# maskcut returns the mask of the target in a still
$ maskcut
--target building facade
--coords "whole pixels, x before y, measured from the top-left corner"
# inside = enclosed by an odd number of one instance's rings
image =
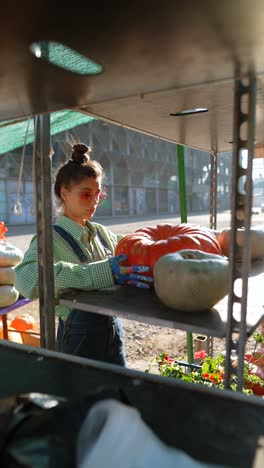
[[[72,143],[82,142],[91,146],[93,150],[92,157],[101,163],[106,173],[106,189],[107,197],[103,205],[99,206],[97,212],[97,217],[114,216],[142,216],[150,214],[179,214],[180,209],[179,198],[179,187],[177,153],[177,145],[146,135],[98,120],[94,120],[88,124],[82,125],[70,131],[63,132],[52,137],[52,146],[54,151],[53,162],[53,174],[55,175],[59,165],[67,160],[70,156]],[[22,149],[0,156],[0,219],[8,224],[22,224],[35,222],[33,202],[34,185],[32,181],[32,145],[27,145],[20,189],[18,187]],[[185,147],[185,160],[187,203],[188,212],[209,212],[210,200],[210,154]],[[218,156],[218,210],[224,210],[230,208],[231,182],[231,154],[223,154]],[[18,196],[22,206],[22,215],[14,214],[14,206]]]

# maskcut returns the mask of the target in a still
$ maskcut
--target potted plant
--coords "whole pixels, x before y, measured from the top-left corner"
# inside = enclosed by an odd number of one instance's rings
[[[166,352],[162,353],[152,359],[146,372],[150,372],[155,367],[159,374],[166,377],[175,378],[195,384],[199,384],[211,387],[215,387],[220,389],[224,389],[225,377],[224,366],[225,360],[225,356],[221,354],[215,357],[208,356],[203,349],[194,354],[195,364],[190,364],[185,361],[183,356],[178,359],[171,358]],[[247,394],[264,395],[264,347],[257,350],[257,346],[264,343],[264,336],[260,334],[254,334],[255,343],[254,350],[250,353],[245,353],[244,374],[244,387],[243,392]],[[237,390],[237,380],[236,373],[237,361],[233,358],[232,363],[234,370],[231,381],[231,390]]]

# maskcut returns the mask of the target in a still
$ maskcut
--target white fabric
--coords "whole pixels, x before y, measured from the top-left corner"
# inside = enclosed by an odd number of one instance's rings
[[[168,447],[158,438],[142,420],[139,412],[134,408],[125,405],[114,400],[109,399],[97,403],[93,406],[81,427],[77,444],[77,468],[173,468],[177,467],[182,468],[201,468],[207,466],[194,460],[183,452],[179,450]]]

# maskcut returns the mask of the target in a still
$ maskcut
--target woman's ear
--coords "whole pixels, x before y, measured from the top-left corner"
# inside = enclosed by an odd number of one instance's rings
[[[68,191],[64,185],[61,186],[60,194],[61,198],[63,201],[64,203],[67,196],[67,193]]]

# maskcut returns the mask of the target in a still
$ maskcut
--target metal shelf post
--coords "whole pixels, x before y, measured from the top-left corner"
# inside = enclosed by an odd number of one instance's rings
[[[39,295],[40,324],[41,342],[41,346],[48,349],[55,349],[55,310],[54,287],[53,254],[53,232],[52,205],[51,186],[52,188],[51,173],[50,138],[50,114],[35,117],[35,141],[34,148],[35,190],[35,201],[37,224],[38,254],[38,273]]]
[[[231,236],[230,265],[230,283],[228,307],[228,318],[226,342],[226,354],[225,387],[230,389],[230,381],[232,372],[231,355],[231,351],[235,349],[238,357],[237,384],[238,390],[242,391],[244,383],[244,358],[246,338],[247,301],[248,291],[248,280],[250,265],[250,235],[252,204],[252,165],[254,150],[255,118],[256,98],[256,78],[254,74],[250,74],[248,80],[248,85],[244,85],[240,79],[235,82],[234,108],[234,121],[233,128],[234,136],[233,140],[232,197],[231,206],[232,210],[231,225],[232,229]],[[239,228],[245,227],[245,243],[242,256],[243,263],[242,274],[238,272],[236,261],[236,255],[238,251],[237,237]],[[234,319],[234,310],[236,304],[240,308],[241,316],[239,327],[238,338],[234,341],[232,334]],[[240,293],[235,292],[235,282],[241,276],[242,285]],[[246,132],[246,138],[242,139],[241,130],[243,124],[247,125]],[[247,157],[243,159],[242,150],[247,150]]]
[[[179,183],[180,205],[181,222],[186,224],[187,220],[187,213],[186,190],[185,172],[184,159],[184,147],[181,145],[177,145],[178,167]],[[188,363],[194,363],[193,350],[193,336],[191,332],[187,332],[187,345]]]

